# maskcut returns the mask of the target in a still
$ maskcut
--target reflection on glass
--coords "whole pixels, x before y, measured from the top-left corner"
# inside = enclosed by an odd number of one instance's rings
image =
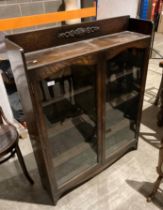
[[[141,70],[143,62],[143,58],[144,54],[143,50],[133,49],[129,49],[108,61],[106,73],[107,77],[106,82],[106,111],[105,109],[106,114],[105,139],[105,144],[106,152],[105,150],[106,159],[112,155],[124,146],[130,144],[131,141],[135,139],[136,129],[137,116],[139,104],[139,95],[141,83]]]
[[[57,74],[40,83],[42,99],[43,110],[48,131],[48,137],[53,157],[53,161],[56,179],[59,186],[97,164],[97,139],[96,126],[97,122],[96,117],[96,98],[95,94],[96,80],[96,70],[94,66],[81,66],[71,66],[70,68],[63,70],[62,74]]]

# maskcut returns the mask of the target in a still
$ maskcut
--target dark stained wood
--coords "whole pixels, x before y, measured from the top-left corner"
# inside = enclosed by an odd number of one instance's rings
[[[142,109],[144,96],[146,81],[148,66],[149,60],[148,62],[150,52],[150,48],[149,47],[145,49],[144,61],[143,68],[142,79],[141,84],[140,88],[141,86],[141,93],[140,97],[139,110],[137,116],[137,125],[136,138],[140,137],[139,136],[140,125],[142,113]]]
[[[10,152],[11,148],[15,147],[16,143],[17,145],[18,138],[18,134],[13,126],[6,125],[2,125],[0,131],[0,157],[4,156],[9,150]],[[8,138],[9,135],[12,138]]]
[[[159,154],[157,167],[156,170],[157,168],[158,177],[154,184],[152,191],[148,197],[147,196],[147,201],[150,202],[155,196],[157,192],[163,178],[163,172],[162,167],[163,169],[162,165],[163,167],[163,139],[161,139],[161,144],[159,150]]]
[[[156,97],[154,104],[157,105],[158,105],[158,103],[160,99],[160,95],[163,84],[163,73],[162,76],[160,84]],[[160,67],[163,68],[163,62],[162,60],[159,64]]]
[[[5,43],[8,49],[8,54],[14,76],[15,82],[16,80],[16,85],[19,92],[20,97],[27,124],[28,129],[36,160],[42,183],[42,184],[52,198],[53,202],[56,203],[56,198],[57,198],[54,187],[55,185],[49,176],[49,172],[51,169],[47,160],[50,159],[47,157],[49,153],[46,153],[43,146],[42,139],[40,132],[39,133],[40,130],[37,119],[38,115],[37,114],[37,107],[35,103],[32,86],[30,81],[28,81],[28,77],[26,77],[26,65],[24,56],[23,51],[20,47],[14,44],[12,44],[9,40]]]
[[[158,105],[159,101],[160,102],[159,111],[157,115],[157,125],[161,127],[162,125],[163,127],[163,73],[162,73],[160,85],[158,90],[154,104],[157,105]],[[160,67],[163,68],[163,62],[162,60],[159,64]]]
[[[98,155],[99,153],[98,159],[101,164],[103,164],[105,158],[104,151],[105,147],[105,143],[103,139],[104,139],[105,125],[105,115],[104,117],[105,109],[105,102],[104,104],[105,98],[105,83],[102,81],[105,81],[106,77],[105,79],[106,60],[105,60],[106,55],[102,53],[99,57],[99,61],[97,65],[97,85],[98,89],[97,90],[98,100],[97,104],[98,110]]]
[[[153,23],[150,21],[141,20],[141,19],[130,18],[129,21],[128,30],[131,31],[144,34],[151,34],[152,36],[153,30]]]
[[[150,57],[151,57],[152,51],[154,40],[155,31],[154,30],[154,26],[152,22],[150,21],[141,20],[132,18],[129,21],[129,23],[128,30],[141,33],[146,34],[151,34],[151,43],[150,47],[151,47],[150,53]]]
[[[19,136],[19,135],[15,126],[10,123],[7,119],[1,107],[0,108],[0,117],[1,121],[0,130],[0,164],[1,164],[13,157],[16,152],[18,159],[22,168],[23,172],[30,184],[34,184],[34,182],[30,176],[28,172],[22,155],[18,144]]]
[[[163,62],[162,60],[159,64],[160,67],[163,68]]]
[[[83,56],[68,60],[63,61],[65,62],[60,62],[53,64],[49,64],[43,67],[39,67],[35,69],[32,70],[34,71],[29,71],[29,73],[27,74],[31,75],[31,78],[33,78],[33,74],[35,74],[35,76],[37,79],[38,80],[42,80],[44,77],[44,79],[50,76],[55,73],[57,73],[61,75],[65,73],[67,71],[67,67],[70,67],[72,65],[95,65],[97,62],[97,54],[93,54],[89,55],[83,55]]]
[[[40,108],[40,103],[38,93],[39,95],[38,85],[35,83],[31,84],[30,83],[30,88],[32,88],[32,92],[33,94],[32,98],[34,105],[35,108],[37,108],[37,110],[35,110],[35,114],[37,127],[37,131],[39,131],[38,136],[39,134],[39,143],[41,147],[40,150],[42,151],[43,159],[44,162],[39,162],[40,165],[41,163],[41,170],[43,166],[44,168],[42,169],[46,171],[40,173],[48,173],[45,175],[43,174],[43,177],[41,177],[45,188],[49,193],[51,197],[54,204],[56,204],[58,197],[58,192],[56,181],[54,175],[53,175],[55,171],[54,170],[52,162],[52,156],[50,150],[50,146],[47,137],[47,130],[43,119],[44,119],[41,107]]]
[[[58,46],[82,40],[90,39],[91,38],[109,34],[121,32],[126,30],[128,25],[129,17],[130,16],[122,16],[124,17],[120,17],[108,19],[100,21],[83,23],[82,24],[68,25],[68,26],[52,28],[53,29],[39,30],[34,32],[20,33],[22,34],[8,36],[8,38],[18,45],[22,47],[23,48],[25,52],[29,52],[44,49],[49,48],[53,46]],[[100,30],[94,33],[89,33],[82,36],[77,37],[73,38],[74,37],[67,39],[58,37],[60,33],[65,33],[65,32],[80,28],[86,28],[90,26],[93,26],[100,27]]]
[[[118,46],[111,49],[113,50],[108,50],[107,53],[107,59],[111,59],[114,58],[114,57],[122,52],[127,49],[134,48],[139,49],[137,48],[142,49],[143,49],[149,46],[151,40],[152,39],[148,38],[144,40],[140,40],[134,41],[130,43],[128,43],[124,45]]]
[[[143,40],[151,37],[148,36],[150,35],[145,35],[133,32],[125,31],[126,32],[117,33],[113,35],[108,35],[92,39],[86,40],[71,44],[44,50],[25,54],[25,55],[27,62],[27,69],[31,70],[37,68],[45,66],[51,64],[53,64],[61,62],[68,60],[73,59],[77,57],[85,55],[90,54],[109,49],[124,45],[129,44],[133,42],[135,42],[135,46],[140,39],[143,46]]]
[[[118,159],[128,151],[136,148],[138,139],[142,105],[146,78],[152,29],[152,24],[147,21],[132,19],[127,16],[121,17],[74,25],[67,26],[8,36],[6,41],[9,57],[17,86],[21,99],[35,156],[43,186],[46,188],[55,204],[62,194],[96,175]],[[48,137],[56,128],[47,129],[43,109],[52,104],[63,100],[62,97],[54,98],[49,95],[44,102],[41,100],[40,87],[40,81],[57,80],[64,78],[69,85],[72,78],[71,71],[76,71],[80,68],[85,66],[90,67],[85,70],[91,72],[92,68],[96,68],[96,83],[95,94],[97,109],[97,123],[95,127],[97,136],[97,163],[91,167],[79,173],[72,178],[59,185],[56,176],[56,165],[55,168],[52,162],[56,160],[57,167],[60,167],[66,159],[70,159],[78,153],[82,153],[85,149],[89,148],[89,145],[80,144],[68,153],[66,151],[60,156],[53,159]],[[107,62],[124,51],[132,48],[144,50],[145,54],[143,58],[144,62],[141,72],[142,76],[139,103],[139,110],[137,114],[137,130],[136,137],[129,142],[125,142],[122,146],[111,153],[109,159],[106,159],[105,154],[106,147],[105,140],[106,115],[105,117],[106,85],[107,81],[106,74]],[[75,91],[74,96],[93,89],[93,86],[80,87],[80,89]],[[124,76],[119,72],[117,78]],[[66,98],[70,95],[65,93],[64,97]],[[115,101],[113,98],[112,103],[116,106]],[[75,148],[79,148],[80,145],[82,147],[76,151]],[[73,87],[69,87],[71,93]],[[123,101],[119,99],[119,103],[123,103]],[[126,74],[131,75],[129,70]],[[74,65],[77,68],[73,69]],[[116,132],[117,127],[113,132]]]

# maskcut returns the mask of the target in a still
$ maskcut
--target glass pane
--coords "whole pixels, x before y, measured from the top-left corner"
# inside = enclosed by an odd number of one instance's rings
[[[40,83],[43,110],[48,131],[48,137],[53,157],[54,170],[57,182],[59,186],[76,176],[93,167],[97,164],[97,136],[96,129],[97,125],[96,112],[96,70],[95,66],[87,66],[77,65],[63,70],[62,73],[55,74],[45,81],[45,80]]]
[[[120,54],[112,59],[108,61],[107,65],[106,76],[107,77],[106,84],[106,103],[105,101],[106,108],[105,113],[106,111],[105,138],[105,143],[106,149],[105,153],[107,158],[112,155],[119,150],[123,146],[130,144],[132,140],[134,140],[136,132],[137,117],[139,104],[139,100],[141,84],[141,70],[143,62],[144,51],[139,49],[129,49]]]

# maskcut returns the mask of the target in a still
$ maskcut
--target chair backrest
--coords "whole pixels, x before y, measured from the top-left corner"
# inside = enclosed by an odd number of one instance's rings
[[[4,124],[3,123],[2,114],[2,108],[0,106],[0,125]]]
[[[5,123],[11,125],[11,124],[7,119],[3,111],[1,105],[0,108],[0,125],[3,125]]]

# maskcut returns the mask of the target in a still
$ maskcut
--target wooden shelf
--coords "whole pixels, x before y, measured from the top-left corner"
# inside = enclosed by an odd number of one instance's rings
[[[131,140],[133,140],[135,137],[135,133],[134,131],[130,129],[130,121],[127,119],[124,118],[112,126],[108,129],[106,130],[105,137],[106,150],[105,152],[107,157],[108,157],[112,155],[112,153],[116,152],[116,150],[122,147],[123,147],[124,144],[129,144]]]
[[[137,91],[133,91],[125,94],[120,95],[120,96],[115,98],[110,101],[110,104],[114,107],[116,107],[124,103],[125,102],[126,102],[138,96],[138,92]]]
[[[112,74],[110,78],[106,80],[106,83],[111,82],[113,82],[119,79],[132,74],[133,72],[133,70],[127,70],[129,71],[124,71],[122,74],[121,72],[116,74],[117,73]]]
[[[67,93],[62,96],[55,98],[45,102],[42,102],[42,106],[45,107],[55,103],[59,102],[63,100],[74,96],[88,91],[91,90],[93,90],[93,87],[92,86],[88,86],[86,87],[81,88],[78,90],[76,90],[71,93]]]
[[[97,155],[96,150],[97,144],[97,140],[95,136],[92,131],[94,130],[94,123],[90,120],[88,116],[83,114],[84,115],[79,116],[75,118],[66,119],[63,123],[57,123],[48,129],[48,139],[50,146],[53,158],[53,163],[55,170],[56,174],[55,174],[58,186],[60,186],[79,173],[83,172],[89,168],[97,164]],[[85,134],[80,131],[79,126],[84,126],[84,122],[93,127],[91,133],[89,128],[90,135],[88,135],[88,131],[85,130]],[[87,141],[91,136],[93,141]],[[76,120],[76,125],[73,124],[73,120]],[[87,134],[88,136],[86,139]]]
[[[74,124],[72,123],[73,119],[75,120],[76,124],[77,125],[81,123],[82,122],[86,122],[90,124],[90,126],[95,127],[95,122],[91,120],[89,116],[85,114],[80,114],[82,115],[79,115],[73,118],[68,118],[63,121],[65,122],[58,122],[54,124],[50,124],[50,122],[47,122],[48,138],[50,138],[55,135],[59,135],[59,134],[68,130],[74,127]]]

